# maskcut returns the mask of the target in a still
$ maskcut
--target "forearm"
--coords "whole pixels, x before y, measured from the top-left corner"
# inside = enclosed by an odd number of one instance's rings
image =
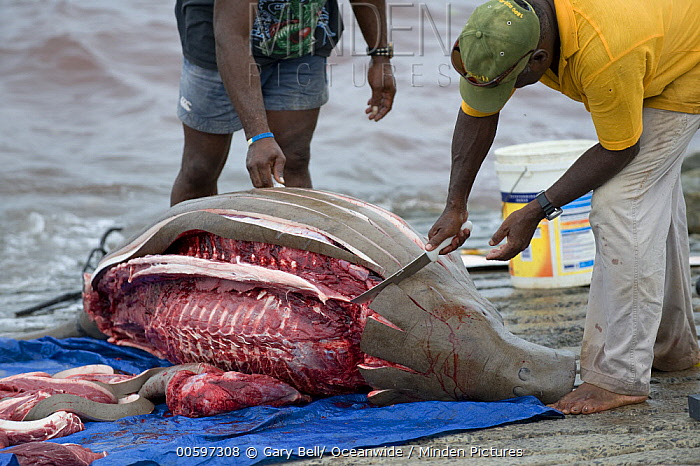
[[[250,33],[257,6],[257,1],[243,0],[216,0],[214,7],[214,29],[216,45],[216,55],[218,69],[225,87],[243,126],[247,139],[255,135],[269,131],[261,89],[259,71],[250,50]]]
[[[392,67],[390,63],[391,54],[382,52],[382,54],[373,54],[367,72],[367,79],[372,92],[367,104],[368,106],[365,112],[370,120],[379,121],[391,110],[396,90]],[[365,40],[370,51],[382,48],[388,47],[387,31],[386,8],[385,0],[351,0],[352,7]]]
[[[478,118],[469,116],[460,110],[454,130],[451,150],[452,156],[450,179],[447,198],[447,209],[454,209],[465,210],[468,198],[479,170],[494,140],[498,123],[498,114]]]
[[[452,145],[452,159],[449,185],[446,206],[441,215],[428,232],[429,241],[425,250],[432,250],[442,243],[446,238],[453,237],[451,244],[442,249],[442,253],[446,254],[455,250],[469,237],[470,231],[461,227],[468,218],[467,201],[477,174],[493,142],[495,136],[498,120],[498,114],[480,118],[472,117],[466,114],[460,109],[453,134]]]
[[[580,156],[556,183],[547,189],[545,195],[554,206],[560,207],[575,200],[603,184],[622,170],[639,152],[639,143],[620,151],[610,151],[597,144]]]
[[[385,0],[351,0],[351,5],[359,26],[367,45],[370,50],[388,46],[388,39]]]

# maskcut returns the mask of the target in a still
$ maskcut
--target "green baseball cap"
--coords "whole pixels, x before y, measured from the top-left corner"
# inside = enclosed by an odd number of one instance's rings
[[[505,104],[512,93],[517,76],[525,69],[530,55],[536,48],[539,41],[540,27],[539,20],[532,7],[523,0],[518,3],[513,0],[490,0],[475,9],[462,31],[453,50],[453,65],[462,76],[460,80],[460,93],[464,101],[471,107],[481,112],[490,113],[499,111]]]

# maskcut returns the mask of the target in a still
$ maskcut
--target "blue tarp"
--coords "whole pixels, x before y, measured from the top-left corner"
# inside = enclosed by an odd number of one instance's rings
[[[369,404],[365,395],[355,394],[318,400],[305,406],[276,408],[259,406],[207,418],[195,419],[170,415],[164,403],[151,414],[126,418],[113,422],[86,422],[84,431],[54,440],[59,443],[76,443],[97,452],[106,451],[108,456],[93,463],[94,466],[157,465],[250,465],[266,460],[292,459],[317,457],[321,454],[330,455],[352,454],[351,449],[398,445],[423,437],[451,432],[491,427],[510,423],[564,417],[557,411],[546,407],[533,397],[521,397],[499,402],[426,402],[402,404],[381,408]],[[0,340],[0,377],[31,371],[42,371],[50,373],[87,364],[107,364],[119,370],[135,373],[167,363],[139,350],[119,347],[105,342],[87,338],[56,339],[46,337],[32,341]],[[11,466],[13,455],[0,455],[0,466]],[[393,450],[384,448],[383,452],[390,455]]]

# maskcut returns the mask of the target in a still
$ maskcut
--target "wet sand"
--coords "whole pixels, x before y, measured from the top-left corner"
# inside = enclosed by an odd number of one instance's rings
[[[335,457],[327,455],[321,458],[293,461],[299,465],[327,465],[420,464],[427,462],[434,464],[489,464],[530,465],[590,464],[621,465],[638,464],[687,465],[700,464],[700,422],[688,415],[688,395],[700,394],[700,366],[683,372],[652,373],[652,390],[648,402],[596,414],[533,422],[422,438],[397,447],[403,458],[349,457]],[[471,276],[481,294],[496,305],[503,316],[506,328],[523,339],[554,348],[566,349],[579,355],[588,293],[588,286],[562,289],[517,289],[512,287],[507,269],[471,269]],[[700,235],[691,235],[691,255],[700,255]],[[694,292],[693,301],[695,311],[696,325],[700,324],[700,297]],[[692,269],[693,284],[700,278],[700,266]],[[380,451],[383,447],[374,447],[373,451]]]

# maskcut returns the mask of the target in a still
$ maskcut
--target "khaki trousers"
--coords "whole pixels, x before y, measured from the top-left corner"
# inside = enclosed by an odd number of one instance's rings
[[[581,377],[584,381],[613,392],[628,395],[648,395],[652,368],[663,370],[681,370],[692,366],[700,361],[697,336],[693,318],[686,209],[680,177],[683,154],[694,134],[700,126],[700,116],[648,108],[643,111],[643,133],[640,139],[640,153],[620,173],[593,192],[590,220],[596,243],[596,255],[590,290],[581,356]]]

